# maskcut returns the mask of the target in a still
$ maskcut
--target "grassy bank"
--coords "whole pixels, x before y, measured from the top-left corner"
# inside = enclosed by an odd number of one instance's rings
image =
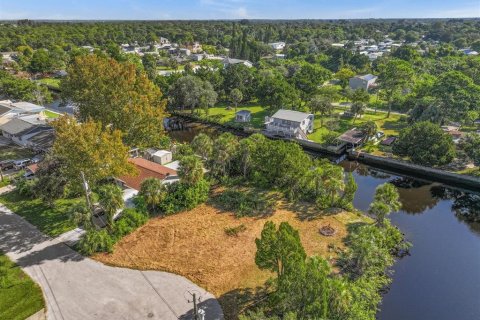
[[[0,253],[0,319],[17,320],[23,320],[34,314],[46,306],[43,297],[40,287],[35,283],[16,265],[4,255]]]
[[[24,218],[29,222],[34,225],[41,231],[53,237],[57,236],[67,231],[71,230],[76,227],[70,220],[68,213],[70,207],[80,200],[76,199],[62,199],[55,201],[55,206],[52,208],[47,205],[39,199],[28,199],[20,195],[17,191],[14,191],[0,196],[0,201],[11,210]]]

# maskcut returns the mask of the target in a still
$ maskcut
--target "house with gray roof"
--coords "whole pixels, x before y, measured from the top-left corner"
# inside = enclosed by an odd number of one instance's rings
[[[266,133],[270,135],[275,135],[289,138],[293,138],[305,140],[309,140],[306,135],[313,132],[314,116],[315,115],[302,112],[282,109],[277,111],[274,115],[265,119]]]
[[[253,63],[247,60],[236,59],[226,57],[228,58],[223,59],[223,62],[222,60],[224,67],[230,66],[228,65],[242,64],[250,68],[253,67]]]
[[[39,132],[43,131],[52,130],[51,126],[48,126],[45,120],[37,115],[29,115],[25,116],[17,116],[12,118],[8,121],[0,126],[0,130],[5,138],[11,139],[15,143],[21,146],[27,146],[27,140],[31,137]]]
[[[349,85],[352,90],[363,89],[363,90],[367,90],[374,86],[378,77],[374,75],[370,74],[365,75],[361,76],[356,76],[349,79]]]

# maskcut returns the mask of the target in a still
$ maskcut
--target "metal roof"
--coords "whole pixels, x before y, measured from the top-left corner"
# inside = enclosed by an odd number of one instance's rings
[[[310,114],[309,114],[297,111],[290,110],[280,109],[271,117],[274,118],[284,120],[288,120],[296,122],[301,122],[310,116],[312,115]]]

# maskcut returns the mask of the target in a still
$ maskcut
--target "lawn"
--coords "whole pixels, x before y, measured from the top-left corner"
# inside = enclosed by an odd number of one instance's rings
[[[0,196],[0,202],[2,203],[15,213],[21,216],[40,230],[45,233],[53,237],[55,237],[63,233],[75,228],[75,224],[70,221],[68,211],[71,206],[80,201],[79,199],[61,199],[55,201],[55,206],[51,208],[39,199],[27,199],[19,194],[16,190]]]
[[[355,120],[355,121],[351,118],[339,118],[327,117],[323,119],[324,126],[321,125],[321,120],[319,115],[316,115],[314,123],[314,132],[307,136],[313,141],[321,143],[324,141],[324,136],[329,130],[325,127],[329,120],[330,121],[334,120],[338,121],[337,127],[334,131],[339,134],[343,133],[352,128],[361,126],[364,123],[368,121],[373,121],[377,124],[377,129],[384,132],[386,136],[391,135],[398,135],[399,131],[407,125],[399,121],[401,116],[397,114],[391,114],[389,118],[386,118],[386,112],[378,111],[376,113],[373,111],[366,111],[362,117]],[[335,113],[339,114],[345,110],[342,109],[335,109]]]
[[[344,247],[343,239],[347,233],[347,224],[366,221],[365,217],[356,213],[341,212],[334,214],[323,214],[309,206],[293,206],[280,202],[270,215],[238,218],[232,213],[212,204],[201,205],[192,210],[165,217],[153,218],[145,225],[121,240],[116,244],[113,254],[97,254],[92,258],[109,265],[148,270],[162,270],[182,275],[216,295],[222,305],[227,319],[234,318],[239,304],[232,301],[237,292],[262,286],[272,274],[257,268],[254,259],[256,250],[255,239],[259,236],[266,221],[270,220],[279,225],[282,221],[287,221],[300,232],[302,242],[309,255],[320,255],[330,260],[335,259],[337,253],[336,249]],[[321,236],[319,228],[328,224],[338,232],[332,237]],[[240,230],[236,236],[226,233],[233,230]]]
[[[54,119],[59,117],[61,115],[58,113],[47,110],[44,111],[44,112],[47,117],[51,119]]]
[[[13,146],[6,146],[0,147],[0,161],[7,160],[13,160],[26,158],[30,158],[34,156],[34,153],[29,149],[23,148],[16,146],[11,145]]]
[[[60,87],[60,79],[50,78],[45,78],[37,80],[38,82],[54,89],[59,89]]]
[[[216,106],[212,108],[209,108],[209,117],[221,123],[234,122],[235,116],[235,110],[232,104],[221,103]],[[268,111],[257,103],[248,103],[237,107],[237,111],[243,110],[247,110],[251,112],[251,120],[250,124],[256,128],[264,128],[265,116],[269,115]],[[226,108],[230,105],[231,109]]]
[[[4,255],[0,253],[0,319],[19,320],[23,320],[34,314],[46,306],[45,304],[42,292],[39,286],[34,282],[16,265]]]

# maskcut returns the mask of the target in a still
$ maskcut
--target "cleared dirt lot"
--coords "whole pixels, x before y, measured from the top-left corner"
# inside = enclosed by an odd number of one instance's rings
[[[169,271],[186,277],[219,297],[224,294],[239,288],[253,288],[262,284],[269,278],[269,273],[258,269],[254,261],[256,249],[254,238],[259,237],[265,221],[271,220],[278,224],[283,221],[287,221],[300,231],[302,241],[306,250],[309,255],[321,255],[327,258],[335,258],[335,252],[328,248],[330,244],[343,248],[342,238],[346,235],[346,225],[351,222],[364,221],[365,218],[356,214],[343,212],[332,215],[321,215],[311,220],[305,219],[288,209],[277,209],[274,214],[266,218],[254,218],[250,217],[236,218],[231,212],[224,212],[210,205],[202,205],[192,210],[163,218],[153,218],[144,226],[120,241],[116,246],[113,254],[97,254],[94,259],[112,265],[143,269]],[[338,232],[332,237],[321,236],[319,228],[325,225],[330,225]],[[242,225],[247,229],[236,236],[228,236],[224,229]]]

